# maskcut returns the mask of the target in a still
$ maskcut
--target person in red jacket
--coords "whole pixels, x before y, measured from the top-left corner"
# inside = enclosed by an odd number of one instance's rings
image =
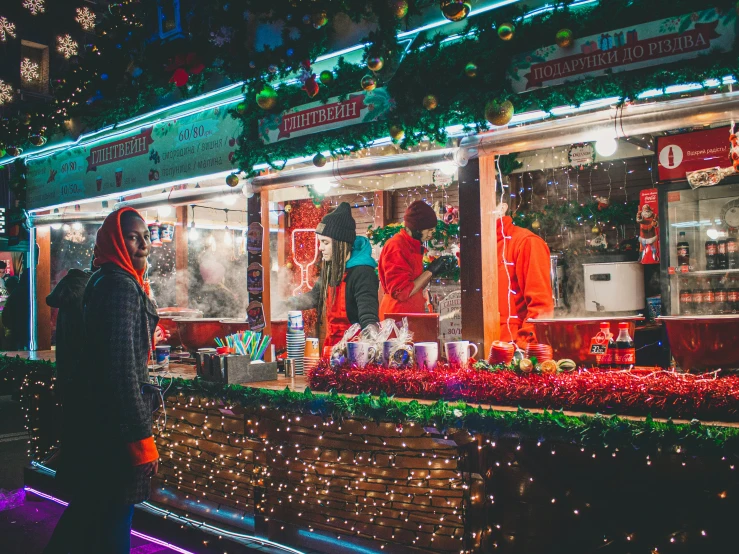
[[[379,277],[384,295],[380,304],[380,320],[385,319],[385,313],[424,313],[426,304],[423,292],[433,277],[445,271],[454,261],[454,256],[442,256],[433,261],[425,271],[423,267],[423,243],[431,239],[437,223],[437,217],[432,207],[421,200],[412,203],[406,210],[404,217],[405,229],[402,229],[383,246],[379,262]]]
[[[533,324],[528,321],[534,318],[552,317],[554,308],[550,271],[550,251],[545,241],[530,231],[515,226],[510,216],[506,216],[496,221],[498,269],[498,291],[500,322],[500,341],[515,341],[519,347],[525,349],[527,343],[536,341]]]

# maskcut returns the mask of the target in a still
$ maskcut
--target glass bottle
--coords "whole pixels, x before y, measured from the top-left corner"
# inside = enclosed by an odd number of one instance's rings
[[[619,334],[616,339],[613,360],[615,368],[622,369],[630,369],[634,367],[635,363],[635,348],[633,340],[630,336],[628,330],[629,324],[625,322],[618,323]]]

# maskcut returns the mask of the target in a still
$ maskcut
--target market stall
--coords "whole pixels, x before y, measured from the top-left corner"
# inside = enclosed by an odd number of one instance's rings
[[[276,92],[264,86],[255,98],[262,112],[232,109],[257,131],[246,159],[267,155],[270,167],[233,172],[225,160],[243,146],[219,106],[205,106],[195,114],[171,113],[168,120],[124,125],[110,135],[29,161],[35,211],[31,220],[42,244],[55,234],[44,225],[61,225],[63,250],[79,244],[74,263],[87,264],[92,222],[117,205],[137,207],[163,243],[152,257],[151,277],[179,356],[151,364],[152,377],[163,388],[164,405],[154,431],[162,460],[152,504],[169,516],[216,522],[230,533],[251,533],[318,550],[491,552],[666,550],[704,551],[730,545],[736,480],[738,377],[725,374],[739,366],[730,346],[736,337],[734,309],[735,190],[726,156],[736,140],[729,131],[739,96],[719,80],[707,87],[718,93],[657,102],[644,95],[625,105],[618,98],[513,115],[513,105],[491,104],[484,116],[496,130],[463,128],[444,145],[422,138],[403,144],[403,128],[390,127],[392,137],[349,151],[325,153],[318,137],[360,123],[380,125],[393,104],[386,90],[363,79],[363,92],[274,110]],[[371,266],[394,236],[415,230],[401,224],[407,209],[421,199],[437,218],[422,260],[422,270],[445,254],[457,262],[430,282],[428,302],[420,313],[396,313],[370,325],[352,327],[326,351],[321,318],[309,309],[290,309],[290,301],[316,284],[322,230],[338,205],[353,223],[350,241],[365,237],[371,244],[366,262]],[[0,365],[28,402],[36,468],[29,478],[43,481],[54,469],[45,463],[56,446],[52,366],[7,358]],[[557,35],[557,45],[518,59],[511,71],[514,91],[558,85],[570,46],[587,58],[598,50],[595,35],[574,39],[571,31]],[[613,31],[607,38],[683,46],[702,37],[705,20],[732,38],[734,15],[711,11]],[[301,138],[319,151],[277,167],[275,157]],[[241,297],[214,303],[203,299],[205,286],[223,286],[230,278]],[[626,42],[604,57],[624,71]],[[688,148],[672,142],[687,129],[703,134]],[[204,133],[186,134],[188,117],[201,118]],[[427,94],[422,109],[433,112],[438,99]],[[537,286],[527,290],[526,280],[536,271]],[[600,74],[571,71],[574,80]],[[679,167],[694,152],[695,167]],[[76,205],[91,207],[84,219]]]

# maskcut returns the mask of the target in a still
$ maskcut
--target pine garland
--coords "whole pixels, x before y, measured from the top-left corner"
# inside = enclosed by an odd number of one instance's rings
[[[739,428],[714,425],[708,426],[694,420],[689,424],[676,424],[670,420],[664,423],[655,421],[649,416],[642,420],[624,419],[617,416],[568,416],[560,411],[547,411],[536,413],[522,409],[515,411],[498,411],[460,402],[454,403],[439,401],[432,404],[422,404],[416,401],[402,402],[383,394],[373,396],[366,394],[350,397],[333,392],[326,394],[315,394],[308,388],[302,394],[286,389],[279,391],[177,378],[165,383],[168,397],[179,395],[198,395],[251,409],[267,406],[282,411],[294,413],[309,413],[336,420],[347,419],[361,419],[378,422],[391,422],[401,425],[412,422],[427,427],[435,427],[441,430],[466,429],[472,432],[481,432],[491,437],[516,437],[522,440],[540,440],[568,442],[583,446],[617,448],[633,448],[648,453],[680,451],[692,455],[710,454],[739,455]],[[12,384],[16,394],[25,377],[49,377],[54,369],[54,363],[1,356],[0,361],[0,379]]]

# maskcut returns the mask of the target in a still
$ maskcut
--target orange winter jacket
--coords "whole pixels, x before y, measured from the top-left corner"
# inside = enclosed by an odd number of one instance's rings
[[[421,242],[411,237],[403,228],[383,246],[379,261],[378,269],[380,281],[384,295],[380,304],[379,312],[380,320],[384,320],[387,313],[425,313],[425,298],[422,290],[410,297],[414,285],[414,280],[423,273],[423,252]]]
[[[549,317],[553,315],[554,307],[550,273],[550,251],[545,241],[530,231],[514,225],[511,218],[507,216],[497,223],[498,289],[501,341],[514,341],[522,348],[529,342],[535,341],[533,324],[527,323],[527,319]],[[510,290],[508,284],[510,275]]]

